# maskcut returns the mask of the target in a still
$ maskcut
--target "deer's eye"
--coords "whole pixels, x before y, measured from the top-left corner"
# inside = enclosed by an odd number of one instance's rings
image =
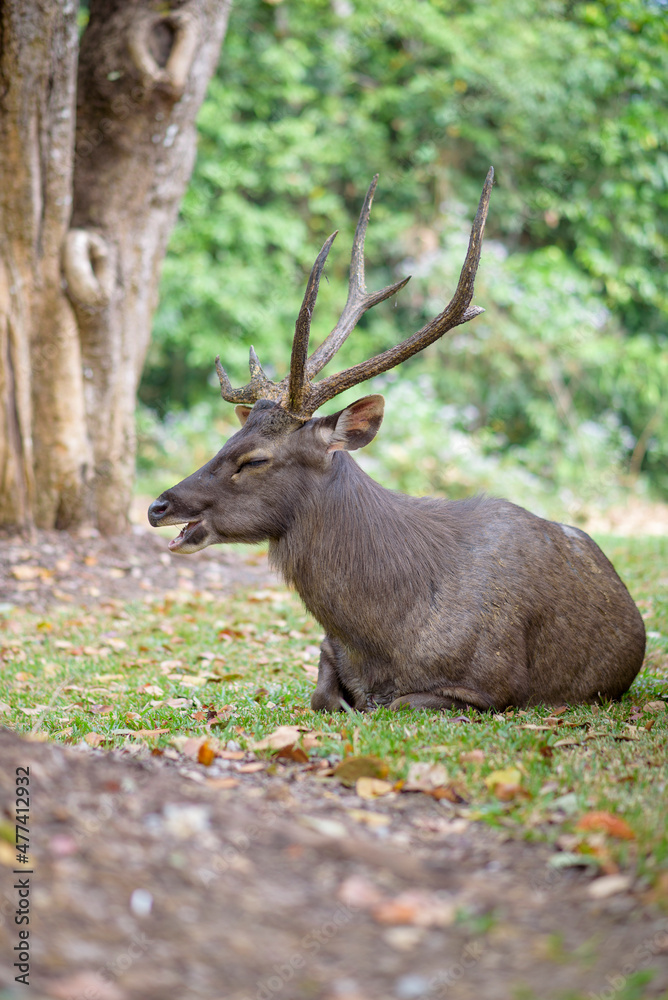
[[[268,464],[269,460],[268,458],[258,458],[242,462],[239,466],[238,471],[247,468],[254,468],[259,467],[263,465]]]

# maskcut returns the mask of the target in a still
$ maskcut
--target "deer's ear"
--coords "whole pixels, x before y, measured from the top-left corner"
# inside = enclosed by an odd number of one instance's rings
[[[237,405],[235,408],[235,412],[242,426],[245,424],[251,412],[252,408],[244,405]]]
[[[323,419],[323,427],[321,432],[327,441],[327,453],[342,449],[351,451],[364,447],[375,437],[383,418],[384,408],[384,398],[379,395],[370,395],[351,404],[335,416]]]

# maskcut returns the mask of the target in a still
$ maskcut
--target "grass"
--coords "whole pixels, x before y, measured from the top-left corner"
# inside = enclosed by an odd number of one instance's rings
[[[668,697],[668,538],[613,539],[600,539],[647,618],[648,651],[643,671],[621,702],[603,706],[576,706],[556,714],[545,708],[491,715],[468,714],[468,721],[457,721],[457,714],[378,710],[374,715],[313,713],[309,707],[321,631],[294,595],[283,589],[249,592],[226,598],[183,592],[129,606],[108,600],[92,613],[61,608],[43,618],[17,609],[0,616],[0,719],[20,732],[36,729],[57,741],[76,743],[84,739],[108,748],[141,743],[159,750],[176,737],[204,735],[210,712],[226,707],[212,733],[244,749],[282,724],[299,724],[322,734],[312,756],[375,755],[387,763],[391,781],[401,781],[415,761],[444,764],[464,814],[513,830],[529,839],[545,838],[607,872],[628,868],[651,881],[668,865],[668,832],[666,827],[668,711],[646,710],[646,705]],[[601,811],[629,826],[604,824],[589,815]]]

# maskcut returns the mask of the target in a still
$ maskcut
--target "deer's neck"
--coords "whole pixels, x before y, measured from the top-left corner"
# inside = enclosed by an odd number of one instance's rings
[[[344,452],[335,455],[331,471],[301,503],[287,532],[270,546],[270,558],[289,584],[296,588],[307,607],[328,631],[336,634],[343,628],[356,631],[354,623],[363,615],[358,624],[360,630],[369,629],[369,617],[388,615],[392,608],[410,608],[420,587],[429,587],[429,579],[441,574],[434,562],[433,531],[426,522],[427,507],[435,501],[421,500],[387,490],[366,475],[348,454]],[[410,570],[420,561],[420,579]]]

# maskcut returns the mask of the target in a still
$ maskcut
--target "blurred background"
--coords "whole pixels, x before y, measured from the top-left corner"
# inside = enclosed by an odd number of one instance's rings
[[[281,378],[287,370],[294,324],[310,268],[325,237],[339,229],[322,284],[311,335],[316,346],[332,328],[346,300],[350,247],[360,206],[373,174],[381,173],[366,243],[367,288],[376,289],[410,273],[413,279],[398,297],[368,313],[325,373],[343,368],[404,339],[444,308],[454,290],[486,171],[493,164],[496,180],[474,300],[486,312],[395,371],[332,402],[330,411],[372,390],[386,395],[386,417],[378,438],[358,456],[367,471],[392,489],[459,497],[484,489],[548,516],[589,524],[595,511],[617,506],[635,512],[644,530],[668,500],[667,328],[668,146],[668,17],[662,0],[574,3],[563,0],[278,0],[247,0],[234,8],[218,68],[200,113],[197,164],[164,265],[153,339],[140,391],[138,493],[154,496],[208,459],[236,427],[232,406],[221,401],[212,362],[218,352],[235,385],[248,382],[248,348],[253,343],[268,374]]]

